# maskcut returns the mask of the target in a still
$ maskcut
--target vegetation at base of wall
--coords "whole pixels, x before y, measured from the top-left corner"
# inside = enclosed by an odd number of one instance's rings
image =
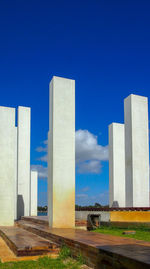
[[[70,248],[64,245],[61,249],[58,258],[42,257],[40,258],[36,261],[25,261],[11,262],[1,263],[1,260],[0,263],[0,269],[10,269],[8,268],[15,269],[23,269],[27,268],[30,269],[34,268],[39,269],[49,269],[47,268],[56,269],[81,269],[83,264],[85,261],[81,253],[79,253],[76,259],[73,259]]]
[[[70,248],[68,248],[68,247],[64,245],[63,247],[62,245],[62,247],[59,254],[59,258],[63,260],[63,259],[67,259],[68,257],[72,257]]]
[[[0,269],[28,269],[26,268],[31,269],[35,268],[38,269],[47,269],[51,268],[52,269],[81,269],[82,267],[81,262],[78,261],[71,258],[66,258],[68,259],[63,260],[59,258],[56,259],[48,257],[42,257],[44,258],[40,258],[36,261],[27,261],[11,262],[1,263],[1,260],[0,263]]]
[[[67,268],[63,263],[61,260],[57,259],[53,259],[46,257],[42,258],[41,258],[36,261],[26,261],[12,262],[0,263],[0,268],[3,269],[9,269],[7,268],[16,269],[26,269],[24,268],[33,269],[33,268],[40,269],[44,269],[52,268],[50,269],[58,268],[63,269]]]
[[[61,260],[65,260],[69,258],[73,258],[70,248],[69,248],[65,245],[63,246],[62,247],[60,251],[59,256],[59,257]],[[76,260],[77,260],[79,264],[84,264],[85,262],[85,260],[82,254],[80,253],[82,252],[79,252],[76,258]]]
[[[93,232],[101,233],[106,234],[118,236],[132,238],[140,240],[149,241],[150,241],[150,227],[147,227],[143,225],[139,226],[135,226],[131,225],[133,226],[128,226],[128,228],[123,228],[112,226],[101,226],[101,227],[94,230]],[[133,234],[123,234],[124,231],[128,231],[129,230],[133,230],[137,233]]]
[[[86,262],[86,261],[82,254],[81,253],[80,251],[77,257],[77,261],[81,264],[85,264]]]

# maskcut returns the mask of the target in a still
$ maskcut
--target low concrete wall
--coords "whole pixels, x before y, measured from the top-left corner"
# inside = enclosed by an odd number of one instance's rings
[[[147,223],[145,222],[150,223],[150,211],[121,211],[123,212],[119,211],[114,211],[110,212],[110,221],[113,222],[131,222],[129,223],[134,222],[145,223]]]
[[[102,225],[111,225],[109,224],[116,226],[121,226],[121,227],[125,225],[126,226],[133,224],[138,224],[140,225],[141,223],[150,225],[150,211],[110,211],[93,211],[87,210],[89,211],[84,210],[82,211],[77,211],[75,212],[76,222],[79,221],[87,221],[87,218],[88,214],[99,214],[101,215],[101,219]]]
[[[110,212],[106,211],[75,211],[75,216],[76,220],[87,220],[88,213],[89,214],[100,214],[101,216],[101,221],[104,222],[109,222],[110,220]]]

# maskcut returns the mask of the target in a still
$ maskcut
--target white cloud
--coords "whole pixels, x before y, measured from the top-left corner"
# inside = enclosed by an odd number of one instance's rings
[[[76,196],[77,198],[81,198],[84,199],[88,197],[88,195],[86,194],[77,194]]]
[[[47,164],[48,158],[48,154],[45,155],[38,158],[36,159],[43,162],[46,162]]]
[[[35,170],[38,171],[38,177],[42,179],[44,179],[48,177],[48,168],[43,166],[44,165],[31,165],[31,170]]]
[[[36,150],[38,152],[47,152],[47,147],[45,147],[39,146],[41,147],[37,147]]]
[[[108,160],[108,146],[103,146],[99,145],[97,140],[97,136],[96,136],[88,131],[89,130],[80,130],[76,131],[76,162],[82,162],[88,160],[97,160],[102,161]]]
[[[79,129],[81,130],[76,131],[75,138],[76,158],[76,165],[77,173],[84,174],[88,174],[90,173],[95,174],[99,174],[101,171],[102,166],[100,161],[104,161],[108,160],[108,146],[103,146],[99,144],[98,143],[97,136],[91,133],[87,130],[83,130]],[[46,139],[44,142],[44,146],[41,146],[36,149],[37,152],[46,152],[46,154],[36,159],[43,162],[47,162],[48,157],[47,159],[48,143]]]
[[[100,161],[95,160],[91,160],[91,161],[80,162],[76,164],[77,168],[77,172],[80,174],[89,174],[87,173],[99,174],[101,171],[101,165]]]
[[[48,145],[48,140],[44,140],[43,143],[46,145]]]
[[[44,146],[40,146],[36,148],[36,151],[39,152],[47,152],[48,150],[48,140],[45,140],[41,143],[45,145]]]
[[[80,130],[76,131],[76,164],[77,172],[82,174],[89,173],[99,174],[101,171],[101,166],[102,168],[101,161],[105,161],[108,160],[108,146],[103,146],[99,145],[97,140],[97,136],[96,136],[88,131],[89,130]]]
[[[87,186],[83,188],[82,187],[81,192],[87,192],[90,188]]]

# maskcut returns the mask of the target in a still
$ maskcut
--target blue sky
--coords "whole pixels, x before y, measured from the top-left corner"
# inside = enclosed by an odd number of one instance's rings
[[[53,75],[76,79],[76,132],[78,145],[83,145],[82,152],[77,151],[79,163],[80,165],[80,153],[82,156],[82,166],[77,168],[76,179],[76,204],[93,204],[97,202],[104,204],[108,203],[108,159],[107,155],[108,135],[108,125],[112,122],[124,122],[123,110],[123,99],[132,93],[146,96],[150,96],[150,18],[149,14],[150,8],[150,1],[118,0],[69,1],[15,0],[0,0],[0,105],[14,107],[19,105],[31,107],[32,112],[31,135],[31,165],[39,165],[40,173],[45,173],[46,162],[38,160],[47,153],[41,149],[47,145],[43,143],[47,138],[49,101],[49,82]],[[39,205],[46,205],[47,180],[42,177],[39,181]],[[87,151],[89,160],[85,159]]]

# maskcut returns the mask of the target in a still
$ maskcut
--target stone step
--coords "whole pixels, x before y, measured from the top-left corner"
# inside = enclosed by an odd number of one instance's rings
[[[19,220],[21,221],[17,221],[16,224],[19,227],[23,229],[39,236],[46,239],[51,240],[55,242],[56,242],[56,246],[58,244],[59,246],[59,241],[58,243],[55,237],[53,239],[53,236],[50,231],[51,229],[46,225],[39,223],[30,222],[26,220]]]
[[[20,218],[22,219],[20,220],[25,221],[29,223],[38,224],[42,224],[46,226],[49,226],[48,217],[46,216],[24,216]],[[78,227],[81,228],[82,228],[82,227],[86,229],[87,225],[87,220],[83,220],[77,219],[75,221],[75,225],[78,229]]]
[[[43,224],[47,226],[48,226],[49,222],[48,224],[48,217],[46,216],[37,216],[39,217],[35,216],[27,216],[29,217],[25,216],[23,216],[22,215],[21,220],[31,222],[32,223]]]
[[[15,227],[0,227],[0,235],[15,254],[17,256],[28,256],[41,255],[48,254],[52,253],[57,254],[59,253],[59,246],[50,240],[47,240],[26,230],[21,228],[22,227],[17,227],[13,226]]]

